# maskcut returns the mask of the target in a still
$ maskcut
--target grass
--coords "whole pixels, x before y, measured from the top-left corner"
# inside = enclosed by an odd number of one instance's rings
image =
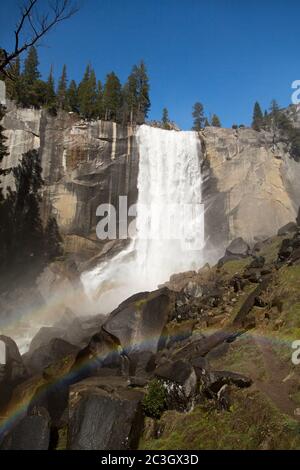
[[[173,411],[166,412],[158,423],[158,427],[161,431],[159,438],[149,437],[140,441],[140,449],[167,450],[176,450],[185,449],[189,450],[216,449],[237,449],[300,449],[300,428],[299,423],[282,415],[260,392],[240,391],[234,393],[234,403],[229,411],[221,411],[209,406],[197,406],[192,412],[183,414]]]

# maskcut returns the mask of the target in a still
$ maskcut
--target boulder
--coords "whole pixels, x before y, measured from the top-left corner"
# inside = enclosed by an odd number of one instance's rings
[[[233,385],[239,388],[246,388],[252,386],[252,380],[244,375],[236,373],[229,371],[208,371],[206,369],[202,376],[202,390],[207,392],[209,394],[217,394],[221,390],[224,385]]]
[[[267,288],[271,281],[271,276],[265,276],[261,283],[249,294],[241,306],[236,316],[233,321],[233,325],[241,325],[243,326],[245,321],[246,321],[247,316],[252,309],[256,303],[256,299],[258,299],[262,292],[264,292]]]
[[[122,349],[119,339],[111,333],[109,333],[102,327],[101,331],[93,336],[86,347],[81,350],[77,355],[72,370],[72,374],[71,383],[75,383],[85,378],[97,375],[103,367],[106,367],[118,369],[120,374],[123,372],[124,362],[127,362],[128,367],[128,359]]]
[[[250,252],[250,248],[248,244],[243,240],[244,239],[240,237],[235,239],[234,239],[227,248],[226,251],[225,255],[229,256],[233,256],[239,258],[244,258],[248,256]]]
[[[262,256],[256,256],[253,260],[247,267],[247,269],[262,269],[264,267],[265,263],[265,258]]]
[[[46,327],[41,327],[40,329],[33,338],[30,344],[30,346],[27,354],[31,355],[33,352],[39,348],[44,346],[50,343],[50,341],[56,338],[62,338],[64,337],[66,333],[64,329],[52,326],[44,326]]]
[[[179,360],[175,362],[165,364],[155,369],[155,376],[163,383],[166,390],[166,405],[168,409],[175,409],[179,411],[184,411],[190,408],[192,404],[192,400],[196,393],[197,387],[197,378],[196,373],[191,364],[183,360]]]
[[[9,433],[4,438],[0,446],[0,450],[48,450],[50,442],[50,419],[46,411],[42,409],[36,409],[35,414],[23,417]]]
[[[174,303],[173,297],[170,291],[166,287],[150,293],[142,293],[131,297],[124,302],[110,314],[103,327],[107,332],[118,338],[123,348],[128,352],[133,351],[149,351],[156,353],[160,346],[161,337],[166,324],[168,321],[171,309]]]
[[[69,405],[69,416],[68,449],[75,450],[121,450],[136,449],[143,429],[143,419],[142,405],[143,393],[127,387],[127,383],[124,379],[113,377],[107,378],[93,377],[72,386],[70,390]]]
[[[292,233],[295,233],[298,229],[298,227],[296,223],[294,222],[290,222],[279,229],[277,233],[278,236],[283,236],[288,235]]]
[[[41,346],[36,349],[31,353],[29,352],[23,356],[24,361],[29,371],[34,374],[42,372],[44,368],[48,367],[50,365],[71,354],[75,354],[79,352],[79,348],[73,345],[62,339],[58,338],[53,338],[48,344]]]
[[[1,366],[0,379],[0,409],[2,409],[10,399],[13,389],[15,386],[27,378],[28,374],[27,370],[25,366],[17,345],[16,345],[15,341],[8,337],[0,334],[0,340],[5,346],[5,364]]]

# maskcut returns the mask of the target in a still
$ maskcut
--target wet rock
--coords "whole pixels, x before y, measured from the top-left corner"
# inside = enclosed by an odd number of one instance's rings
[[[290,222],[279,229],[277,233],[278,236],[283,236],[288,235],[297,231],[298,228],[296,223],[292,222]]]
[[[28,377],[28,372],[22,358],[17,345],[12,339],[4,335],[0,335],[0,340],[5,346],[5,355],[6,363],[1,367],[0,382],[0,409],[4,407],[9,400],[13,391],[14,387],[23,381]]]
[[[142,405],[143,393],[127,387],[127,382],[119,378],[102,379],[100,378],[92,378],[84,381],[71,387],[70,391],[68,448],[72,450],[120,450],[137,449],[139,438],[142,433],[144,420],[142,410]]]
[[[111,333],[109,333],[102,327],[101,331],[93,336],[89,342],[89,344],[78,353],[71,371],[73,375],[72,380],[75,383],[88,377],[94,376],[100,373],[103,367],[107,367],[117,369],[121,375],[124,364],[128,359],[122,349],[119,339]]]
[[[142,351],[140,352],[133,352],[129,354],[129,372],[130,376],[136,376],[143,377],[149,375],[154,370],[156,366],[155,361],[156,356],[150,351]]]
[[[53,327],[42,327],[33,338],[30,345],[28,353],[31,354],[37,349],[46,345],[50,343],[50,341],[56,338],[63,338],[65,335],[65,330],[61,328],[55,327],[51,326]]]
[[[110,314],[103,327],[107,332],[118,338],[123,348],[128,352],[132,350],[139,351],[147,350],[156,353],[160,345],[161,338],[164,328],[168,321],[170,313],[174,306],[174,300],[172,294],[166,287],[150,293],[142,293],[129,298]]]
[[[239,238],[234,239],[227,248],[226,251],[225,255],[230,256],[235,256],[238,258],[244,258],[248,256],[250,251],[250,247],[249,246],[243,239],[244,238],[239,237]]]
[[[252,309],[255,304],[256,300],[261,294],[268,286],[271,280],[271,279],[270,275],[269,277],[265,277],[259,285],[249,294],[239,310],[239,311],[233,321],[233,325],[244,325],[246,320],[247,316]],[[249,327],[251,323],[247,325]]]
[[[251,386],[252,380],[244,375],[228,371],[214,371],[204,368],[199,372],[198,378],[200,382],[200,387],[201,393],[209,398],[216,398],[221,389],[226,385],[230,385],[235,386],[239,388],[247,388]]]
[[[162,365],[155,370],[155,376],[163,382],[167,393],[166,403],[167,409],[175,409],[179,411],[183,411],[189,408],[192,404],[192,400],[195,395],[197,386],[197,378],[195,370],[188,362],[181,360],[175,362]]]
[[[189,297],[194,298],[198,298],[202,296],[203,294],[203,290],[201,286],[197,282],[189,281],[185,288],[184,289],[184,294]]]
[[[53,338],[48,344],[41,346],[36,349],[31,353],[28,353],[23,356],[24,361],[29,371],[34,374],[39,373],[43,371],[43,369],[65,357],[71,354],[75,354],[79,352],[79,348],[59,338]]]
[[[4,438],[0,446],[0,450],[48,450],[50,441],[50,419],[46,411],[36,410],[36,414],[23,417],[9,433]]]

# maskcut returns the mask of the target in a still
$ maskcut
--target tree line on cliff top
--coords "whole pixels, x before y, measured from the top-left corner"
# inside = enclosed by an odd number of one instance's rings
[[[89,63],[86,68],[82,80],[78,84],[73,80],[69,80],[66,64],[64,65],[56,87],[51,66],[47,81],[42,81],[39,69],[39,62],[36,48],[32,46],[28,51],[22,70],[19,57],[11,64],[9,77],[3,76],[6,83],[8,97],[16,102],[18,106],[39,108],[45,107],[54,115],[60,110],[77,113],[85,119],[100,119],[109,120],[125,124],[130,123],[140,124],[144,123],[150,109],[149,80],[146,67],[143,61],[133,67],[126,83],[122,85],[117,75],[113,72],[107,74],[104,84],[97,78],[94,70]]]

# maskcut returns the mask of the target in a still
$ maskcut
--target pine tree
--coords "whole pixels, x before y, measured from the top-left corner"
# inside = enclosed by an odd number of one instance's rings
[[[131,123],[143,124],[148,114],[150,108],[149,87],[149,81],[145,64],[142,60],[139,65],[135,65],[132,70],[123,89],[123,120]]]
[[[62,74],[60,78],[58,83],[57,94],[57,103],[59,108],[65,110],[69,110],[68,102],[67,97],[67,76],[66,65],[64,65],[62,70]]]
[[[21,89],[20,78],[21,80],[20,67],[20,59],[18,56],[15,61],[13,61],[9,67],[8,74],[8,76],[4,75],[2,77],[0,74],[0,80],[1,78],[4,82],[5,80],[6,89],[6,93],[9,98],[17,103],[19,103],[19,94]]]
[[[260,131],[263,127],[264,123],[264,119],[262,111],[260,106],[258,102],[256,102],[254,106],[253,117],[252,124],[252,128],[257,131]]]
[[[221,123],[219,117],[215,114],[213,114],[211,121],[211,126],[216,127],[221,127]]]
[[[39,64],[37,51],[35,47],[33,46],[29,49],[24,65],[23,78],[25,83],[30,86],[34,84],[34,82],[40,78],[40,74],[38,68]]]
[[[148,115],[150,108],[151,104],[149,94],[149,90],[150,88],[149,83],[149,79],[147,74],[147,70],[144,62],[142,60],[139,65],[134,68],[134,72],[136,76],[137,84],[137,109],[136,122],[139,124],[143,124]]]
[[[96,76],[94,71],[89,64],[86,68],[85,73],[83,79],[79,85],[78,89],[78,93],[79,109],[81,115],[86,119],[93,119],[97,117],[96,103],[97,99],[97,87]]]
[[[125,124],[128,122],[132,124],[136,121],[137,112],[138,106],[138,92],[137,87],[138,89],[137,76],[133,71],[129,76],[125,85],[124,85],[122,94],[123,96],[123,123]]]
[[[103,117],[103,89],[102,84],[100,80],[99,79],[97,83],[96,100],[95,107],[96,111],[95,113],[97,118],[100,119],[104,118]]]
[[[194,120],[192,130],[197,131],[199,131],[204,127],[205,123],[204,109],[203,105],[199,102],[196,102],[193,107],[193,110],[192,115]]]
[[[46,102],[45,101],[46,106],[51,113],[55,114],[56,112],[56,101],[55,86],[53,74],[53,68],[51,65],[50,71],[46,85],[47,85],[47,89]]]
[[[119,79],[114,72],[107,75],[103,94],[103,105],[105,120],[110,120],[114,121],[119,122],[121,118],[122,98],[122,94],[121,85]]]
[[[70,83],[67,93],[67,98],[70,110],[73,112],[78,113],[79,111],[78,95],[78,91],[76,83],[73,79]]]
[[[57,222],[55,217],[49,217],[45,231],[45,250],[48,260],[53,260],[63,254],[62,243],[62,239],[59,230]]]
[[[163,108],[162,118],[162,122],[163,128],[168,129],[170,128],[170,122],[168,110],[167,108]]]
[[[24,68],[23,72],[21,76],[21,89],[19,99],[20,104],[25,107],[29,107],[31,106],[38,107],[40,103],[40,94],[41,90],[39,88],[41,84],[39,80],[40,78],[40,74],[38,68],[39,63],[36,49],[33,45],[29,50],[24,64]]]

